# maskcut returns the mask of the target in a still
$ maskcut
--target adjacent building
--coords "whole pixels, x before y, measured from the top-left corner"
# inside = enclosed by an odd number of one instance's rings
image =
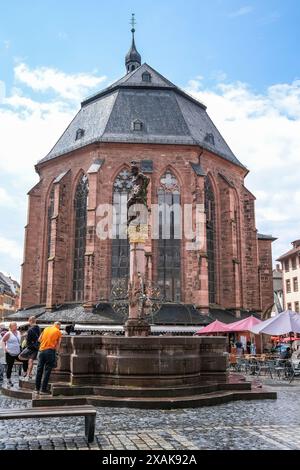
[[[273,270],[273,282],[274,298],[274,302],[273,313],[276,314],[281,313],[284,309],[283,285],[283,273],[280,264],[276,264],[276,269]]]
[[[15,312],[19,307],[20,290],[20,286],[18,282],[0,272],[0,320],[2,320],[9,315]]]
[[[283,286],[284,308],[287,309],[293,310],[296,312],[300,312],[300,292],[299,288],[300,278],[300,239],[293,241],[292,244],[292,249],[278,258],[282,265],[283,279]]]

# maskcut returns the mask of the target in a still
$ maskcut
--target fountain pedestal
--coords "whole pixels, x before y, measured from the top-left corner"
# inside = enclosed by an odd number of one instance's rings
[[[150,335],[150,326],[144,317],[145,287],[145,269],[146,265],[145,250],[145,242],[148,236],[148,225],[131,224],[128,229],[128,234],[130,246],[130,276],[128,290],[129,296],[129,314],[128,319],[125,324],[125,336],[130,337],[145,337]]]

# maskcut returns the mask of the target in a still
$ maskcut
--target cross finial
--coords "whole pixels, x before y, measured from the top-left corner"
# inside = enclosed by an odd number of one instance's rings
[[[132,27],[131,32],[134,33],[135,31],[136,20],[135,19],[135,15],[133,12],[132,15],[130,23]]]

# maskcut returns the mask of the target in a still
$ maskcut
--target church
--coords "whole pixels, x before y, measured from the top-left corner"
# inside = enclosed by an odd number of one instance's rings
[[[155,323],[206,324],[217,318],[227,322],[255,313],[261,317],[273,307],[273,298],[271,245],[274,237],[258,233],[255,220],[255,196],[244,186],[248,171],[229,147],[207,113],[206,106],[179,88],[142,60],[136,46],[133,27],[131,47],[125,58],[126,75],[105,89],[84,100],[77,114],[49,153],[35,165],[40,181],[29,191],[28,222],[25,228],[24,261],[22,265],[21,306],[25,315],[36,314],[42,322],[58,319],[62,321],[119,323],[123,320],[111,304],[111,293],[114,285],[129,277],[129,244],[127,238],[120,237],[119,218],[115,220],[116,229],[114,238],[101,239],[97,234],[98,206],[107,204],[112,205],[118,215],[120,201],[126,199],[131,188],[130,163],[134,160],[139,162],[140,169],[149,179],[148,204],[162,204],[171,206],[175,203],[191,206],[191,219],[195,217],[196,206],[201,208],[204,222],[203,242],[197,249],[187,250],[187,239],[174,237],[176,221],[172,224],[169,240],[160,236],[147,240],[146,253],[148,274],[155,285],[159,286],[162,298],[161,308],[156,315]]]

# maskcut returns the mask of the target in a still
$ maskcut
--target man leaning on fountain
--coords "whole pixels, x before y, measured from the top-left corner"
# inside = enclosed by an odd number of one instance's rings
[[[54,367],[56,367],[56,354],[59,350],[60,347],[62,334],[60,330],[61,322],[55,322],[53,326],[46,327],[40,336],[39,340],[40,344],[39,351],[37,371],[36,378],[36,394],[48,394],[47,390],[51,372]]]

